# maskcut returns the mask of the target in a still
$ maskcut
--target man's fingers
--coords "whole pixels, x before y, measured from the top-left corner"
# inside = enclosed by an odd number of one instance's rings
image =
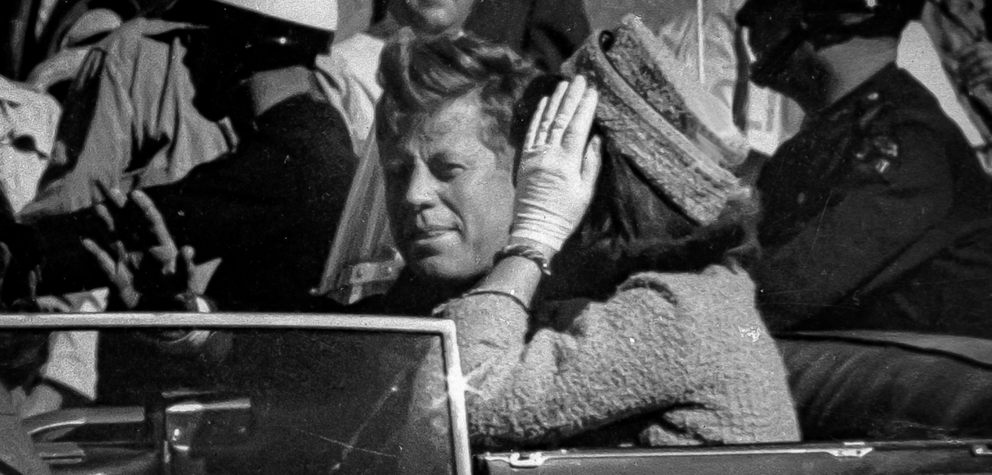
[[[975,74],[979,70],[987,70],[992,68],[992,51],[981,51],[961,58],[958,65],[958,71],[965,75]]]
[[[976,55],[969,55],[969,56],[962,58],[958,65],[958,70],[965,74],[974,69],[981,66],[984,59]]]
[[[548,143],[548,137],[554,120],[568,87],[568,82],[562,80],[558,85],[555,91],[549,100],[547,106],[543,112],[537,134],[536,135],[535,146],[540,146]]]
[[[154,233],[158,243],[164,245],[168,245],[172,243],[173,239],[166,226],[165,221],[158,209],[149,197],[138,189],[131,194],[133,201],[137,204],[152,227]]]
[[[140,262],[135,256],[130,254],[125,247],[122,241],[116,240],[110,244],[110,247],[113,252],[116,262],[120,265],[132,265],[137,266]]]
[[[194,268],[195,249],[190,246],[183,246],[180,251],[182,258],[183,265],[188,271]]]
[[[982,72],[973,76],[968,79],[968,84],[969,88],[975,88],[988,83],[992,82],[992,71],[982,71]]]
[[[524,151],[535,147],[540,124],[548,104],[549,98],[545,96],[540,101],[531,119],[527,133],[524,142]]]
[[[560,144],[566,130],[572,122],[577,109],[584,97],[586,89],[586,81],[583,76],[578,75],[569,83],[563,99],[553,119],[549,133],[548,141],[552,144]]]
[[[562,147],[566,150],[572,150],[574,151],[583,150],[586,145],[595,115],[599,97],[598,92],[594,89],[590,88],[585,90],[574,116],[571,121],[562,139]]]
[[[150,249],[149,252],[154,258],[159,267],[157,271],[165,275],[171,275],[176,273],[177,259],[178,252],[174,245],[169,244],[160,246],[156,246]]]
[[[10,266],[13,261],[13,256],[6,243],[0,242],[0,289],[3,289],[3,285],[5,278],[7,272]]]
[[[184,246],[180,249],[181,259],[181,264],[179,264],[177,272],[184,278],[187,288],[184,290],[190,290],[195,289],[195,283],[196,279],[194,270],[195,266],[194,262],[195,252],[194,248],[190,246]]]
[[[126,205],[127,197],[116,187],[112,188],[100,181],[97,181],[97,185],[99,190],[105,199],[104,201],[111,204],[117,209],[121,209]]]
[[[85,237],[82,241],[84,248],[94,256],[100,268],[110,280],[116,282],[117,278],[117,263],[110,255],[93,241]]]
[[[114,220],[106,206],[102,204],[95,206],[95,211],[98,217],[103,221],[106,226],[108,231],[112,233],[116,231],[116,228]]]
[[[133,275],[124,263],[116,261],[104,250],[90,239],[83,239],[82,244],[96,259],[99,266],[116,289],[117,295],[127,308],[133,308],[137,305],[140,295],[134,287]]]

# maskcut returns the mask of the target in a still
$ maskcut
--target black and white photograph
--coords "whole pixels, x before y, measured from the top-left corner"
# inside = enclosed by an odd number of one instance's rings
[[[305,475],[992,474],[992,7],[981,0],[0,0],[0,475]]]

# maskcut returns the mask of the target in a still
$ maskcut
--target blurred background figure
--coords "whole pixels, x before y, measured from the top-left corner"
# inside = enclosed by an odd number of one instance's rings
[[[11,41],[0,50],[0,152],[0,183],[16,213],[35,197],[37,185],[54,149],[55,134],[68,88],[90,48],[122,23],[122,16],[135,13],[136,6],[127,1],[105,2],[98,8],[85,1],[69,2],[37,2],[15,1],[6,3],[0,8],[15,9],[9,21],[0,21],[0,34]]]
[[[98,167],[112,152],[131,153],[131,131],[140,136],[158,123],[165,132],[175,131],[164,124],[181,109],[194,112],[202,124],[216,124],[228,116],[242,119],[238,125],[242,141],[253,136],[258,139],[241,154],[202,174],[200,181],[187,181],[177,193],[164,192],[155,196],[169,202],[170,218],[194,220],[187,226],[172,225],[174,230],[203,238],[227,251],[251,253],[251,245],[235,245],[286,231],[279,220],[292,220],[306,214],[311,225],[288,226],[314,238],[313,245],[301,245],[293,250],[296,263],[306,262],[288,271],[268,273],[290,280],[299,279],[316,282],[344,199],[354,164],[348,131],[337,112],[325,100],[311,69],[318,53],[326,54],[334,33],[322,30],[318,33],[261,25],[259,35],[271,34],[297,41],[278,48],[265,38],[244,38],[244,44],[231,44],[226,38],[220,46],[215,35],[205,39],[205,29],[192,23],[177,23],[143,18],[129,23],[102,42],[100,47],[124,48],[122,65],[100,48],[87,58],[98,74],[92,78],[93,94],[74,98],[79,109],[101,111],[99,126],[82,124],[84,132],[92,129],[97,138],[88,141],[90,156]],[[56,267],[43,282],[48,291],[56,294],[99,287],[103,279],[89,280],[85,270],[93,260],[74,242],[81,229],[95,223],[64,212],[29,212],[20,217],[45,229],[44,240],[58,250],[58,256],[49,253],[47,263]],[[96,337],[92,335],[84,340],[72,339],[62,353],[54,343],[50,364],[64,367],[76,385],[64,384],[87,397],[94,397]],[[267,292],[254,292],[230,281],[247,275],[233,269],[215,284],[239,289],[220,295],[260,297]],[[121,193],[117,183],[94,181],[79,189],[83,198]],[[82,299],[65,298],[63,308],[72,311],[100,311],[104,303],[88,295]],[[194,1],[195,7],[185,12],[170,9],[170,14],[190,13],[190,19],[217,22],[217,8]],[[277,166],[278,170],[261,171],[276,157],[297,156],[291,167]],[[264,135],[264,122],[252,122],[264,114],[282,134]],[[211,129],[179,127],[177,140]],[[138,129],[131,127],[133,114],[151,111]],[[143,27],[166,27],[159,35],[144,36]],[[306,146],[306,153],[299,149],[272,151],[289,143]],[[266,83],[279,86],[263,88],[255,76],[278,77]],[[312,284],[302,283],[292,287],[305,297]],[[172,143],[164,151],[149,143],[152,152],[176,153]],[[104,179],[117,180],[121,174],[112,167]],[[271,195],[254,200],[244,190]],[[238,222],[249,224],[253,232],[235,229]],[[278,78],[283,69],[292,70],[297,76]],[[301,297],[288,300],[302,306],[308,298]],[[221,222],[211,212],[233,219]],[[312,100],[286,101],[294,95]],[[295,108],[296,113],[278,114],[286,108]],[[67,117],[62,124],[80,125]],[[124,64],[148,66],[132,70]],[[250,259],[256,268],[265,267],[255,259]],[[147,168],[164,165],[157,159]],[[245,51],[252,42],[264,44]],[[201,242],[202,249],[219,249]],[[306,48],[312,49],[313,58],[306,57]],[[335,182],[338,171],[347,176]],[[197,159],[193,152],[181,159]],[[305,126],[287,119],[308,121]],[[286,139],[285,134],[299,134],[293,139]],[[55,192],[53,200],[66,198]],[[267,219],[259,215],[272,211]],[[229,197],[227,205],[219,203]],[[64,246],[52,242],[69,242]]]
[[[987,29],[983,18],[984,4],[983,0],[925,0],[916,2],[915,8],[919,9],[901,37],[897,64],[907,70],[937,98],[941,107],[962,131],[975,150],[978,159],[986,173],[992,172],[992,163],[989,156],[990,132],[992,95],[988,95],[985,90],[992,80],[992,45],[987,38]]]
[[[144,6],[155,2],[132,2],[128,0],[39,2],[16,0],[0,4],[0,36],[8,41],[0,41],[0,189],[9,201],[10,211],[17,213],[36,197],[37,186],[54,150],[57,126],[70,84],[91,48]],[[47,353],[50,357],[41,369],[39,381],[29,386],[10,388],[19,412],[25,416],[52,410],[63,404],[63,399],[78,400],[95,397],[95,371],[94,364],[96,337],[94,332],[53,332]],[[89,294],[70,296],[65,300],[43,299],[44,308],[82,311],[99,309]]]
[[[34,198],[37,185],[52,153],[56,128],[61,112],[61,105],[50,95],[31,88],[24,84],[11,81],[0,76],[0,189],[6,196],[13,211],[18,212]]]
[[[693,86],[701,93],[696,95],[707,98],[716,110],[714,114],[721,123],[734,124],[746,137],[749,147],[768,155],[772,154],[779,145],[797,131],[802,118],[802,112],[794,102],[773,91],[756,87],[749,83],[747,69],[750,59],[743,32],[738,29],[734,16],[745,0],[624,0],[605,2],[586,0],[585,5],[593,29],[613,28],[628,13],[636,14],[659,38],[663,46],[658,51],[659,57],[666,58],[666,72],[683,90],[694,93]]]
[[[11,0],[0,6],[0,74],[15,81],[25,81],[40,64],[65,49],[94,43],[111,30],[115,22],[118,26],[123,20],[136,16],[144,7],[163,1],[159,0]],[[98,21],[83,18],[90,17],[95,13],[103,18]],[[111,29],[102,26],[111,23]]]
[[[931,64],[927,69],[933,73],[942,70],[946,75],[945,83],[949,79],[950,91],[935,91],[943,106],[965,132],[976,151],[986,173],[992,174],[992,43],[988,38],[988,31],[982,15],[986,7],[984,0],[927,0],[922,9],[920,21],[938,54],[942,68]],[[909,45],[906,49],[908,57],[911,51],[919,49]]]

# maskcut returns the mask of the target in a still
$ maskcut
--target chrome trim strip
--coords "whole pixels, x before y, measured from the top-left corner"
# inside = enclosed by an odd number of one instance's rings
[[[384,331],[443,334],[452,328],[441,319],[409,317],[323,314],[231,313],[90,313],[86,314],[36,314],[0,315],[0,327],[12,328],[55,328],[66,329],[88,327],[202,327],[225,328],[298,328]]]
[[[32,436],[49,431],[62,428],[73,428],[89,424],[96,425],[128,424],[145,422],[146,415],[144,407],[102,407],[100,408],[87,408],[62,410],[41,414],[27,418],[22,423],[25,431]]]
[[[465,398],[466,382],[460,367],[460,355],[456,335],[456,326],[453,320],[434,320],[446,327],[442,335],[448,389],[450,414],[452,424],[456,473],[460,475],[468,475],[472,474],[471,465],[471,457],[467,419],[467,411]]]

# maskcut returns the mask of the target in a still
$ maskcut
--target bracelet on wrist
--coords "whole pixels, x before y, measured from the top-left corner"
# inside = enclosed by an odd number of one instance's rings
[[[535,263],[544,275],[551,276],[550,260],[546,255],[534,247],[526,244],[511,244],[506,246],[495,254],[494,260],[494,264],[497,264],[504,259],[510,257],[519,257],[527,259]]]
[[[504,291],[491,289],[473,289],[462,295],[463,298],[467,297],[483,295],[491,295],[505,297],[511,300],[520,307],[524,312],[529,314],[530,310],[528,306],[518,297],[512,293]]]

